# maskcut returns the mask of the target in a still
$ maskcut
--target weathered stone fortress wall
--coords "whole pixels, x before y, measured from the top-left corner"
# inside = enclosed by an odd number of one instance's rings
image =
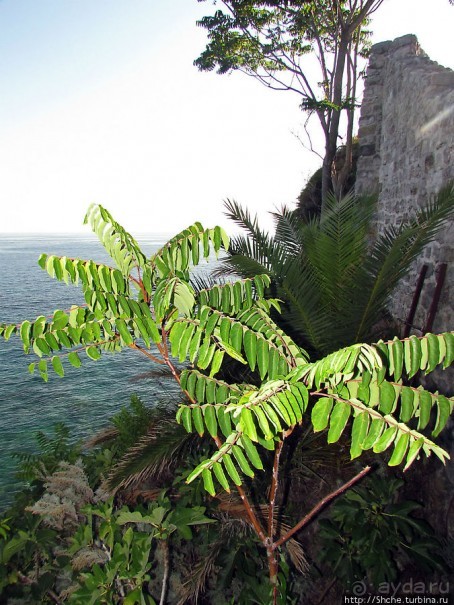
[[[386,226],[395,225],[407,217],[409,211],[426,203],[441,187],[454,179],[454,72],[431,61],[420,47],[415,36],[409,35],[391,41],[376,44],[371,52],[359,125],[360,158],[358,162],[356,188],[357,194],[379,192],[376,226],[378,233]],[[396,318],[406,320],[421,265],[428,264],[429,268],[414,324],[418,328],[424,325],[435,287],[437,265],[448,262],[448,269],[433,330],[435,332],[454,328],[452,305],[454,290],[454,230],[451,225],[424,252],[414,269],[391,302],[391,311]]]
[[[445,185],[454,180],[454,71],[445,68],[430,60],[420,47],[415,36],[408,35],[392,41],[377,44],[372,48],[367,75],[359,128],[360,157],[358,161],[356,187],[357,194],[378,192],[379,198],[375,225],[376,233],[391,225],[397,225],[408,216],[409,211],[423,205]],[[394,295],[389,307],[394,317],[403,320],[407,319],[420,268],[424,263],[429,267],[414,323],[418,327],[424,327],[435,288],[437,265],[447,262],[448,268],[432,332],[454,329],[453,305],[454,283],[454,229],[452,223],[427,247],[405,281]],[[417,469],[408,472],[415,492],[408,497],[424,500],[426,515],[439,534],[449,541],[454,534],[453,496],[454,466],[451,462],[445,467],[432,460],[424,461],[424,474]],[[434,374],[435,384],[428,384],[450,395],[454,394],[454,370]],[[454,457],[454,421],[448,427],[437,440]]]

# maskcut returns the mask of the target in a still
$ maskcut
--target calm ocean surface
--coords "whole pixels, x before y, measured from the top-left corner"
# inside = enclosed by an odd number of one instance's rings
[[[49,371],[49,382],[45,384],[38,375],[30,375],[27,368],[29,363],[35,360],[33,355],[25,356],[18,337],[12,337],[9,342],[0,341],[0,510],[9,502],[12,493],[20,487],[14,477],[16,462],[11,456],[12,452],[37,450],[33,435],[40,430],[52,433],[53,424],[61,421],[69,426],[74,437],[85,437],[96,433],[117,410],[128,403],[131,394],[136,393],[150,406],[162,390],[162,381],[152,374],[153,364],[143,356],[128,350],[116,355],[103,355],[99,361],[93,362],[86,358],[80,370],[65,365],[66,374],[63,379]],[[24,319],[33,320],[38,314],[49,315],[56,309],[68,309],[71,305],[83,303],[81,290],[56,281],[38,266],[37,261],[42,252],[72,257],[87,258],[113,265],[95,235],[0,235],[0,322],[18,322]],[[164,236],[150,236],[137,238],[147,256],[157,250],[165,240]]]

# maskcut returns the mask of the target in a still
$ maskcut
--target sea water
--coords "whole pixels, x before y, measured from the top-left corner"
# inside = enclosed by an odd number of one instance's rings
[[[44,382],[38,373],[30,375],[27,368],[30,362],[38,360],[33,354],[25,355],[19,338],[14,336],[7,342],[0,340],[0,510],[11,501],[12,495],[20,486],[15,476],[17,461],[11,456],[15,452],[36,451],[35,433],[43,430],[51,436],[53,427],[59,421],[70,427],[73,438],[85,438],[98,432],[120,408],[128,404],[131,394],[135,393],[148,405],[154,406],[162,393],[164,379],[155,376],[155,365],[139,353],[128,349],[114,355],[103,355],[96,363],[81,355],[83,365],[79,370],[65,363],[65,378],[59,378],[50,368],[48,383]],[[25,319],[33,320],[39,315],[49,316],[57,309],[67,310],[73,304],[82,304],[84,300],[80,288],[56,281],[38,266],[37,261],[41,253],[88,259],[114,265],[94,235],[0,235],[0,322],[17,323]],[[150,255],[164,243],[166,237],[149,235],[138,239],[145,254]]]

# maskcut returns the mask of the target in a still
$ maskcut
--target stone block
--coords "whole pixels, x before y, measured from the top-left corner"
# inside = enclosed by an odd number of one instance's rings
[[[361,145],[360,143],[359,150],[359,154],[362,156],[372,156],[374,155],[376,150],[376,146],[373,144]]]
[[[377,131],[377,125],[375,124],[371,124],[369,125],[361,125],[358,132],[358,136],[360,141],[364,137],[368,135],[375,135]]]
[[[443,86],[450,87],[454,88],[454,71],[446,71],[444,72],[436,73],[431,75],[430,83],[435,86]]]
[[[392,41],[385,41],[374,44],[371,49],[371,55],[376,54],[382,54],[387,53],[390,48],[392,44]]]

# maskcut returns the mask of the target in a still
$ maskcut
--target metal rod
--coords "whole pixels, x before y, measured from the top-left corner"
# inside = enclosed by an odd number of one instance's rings
[[[425,263],[421,268],[420,272],[413,297],[412,302],[405,325],[404,329],[403,338],[407,338],[410,334],[410,331],[413,326],[414,319],[421,295],[422,290],[426,275],[427,273],[428,267]]]
[[[446,275],[447,267],[447,263],[442,263],[438,266],[437,273],[437,278],[436,285],[431,304],[429,310],[425,326],[424,325],[423,333],[431,332],[438,307]]]

